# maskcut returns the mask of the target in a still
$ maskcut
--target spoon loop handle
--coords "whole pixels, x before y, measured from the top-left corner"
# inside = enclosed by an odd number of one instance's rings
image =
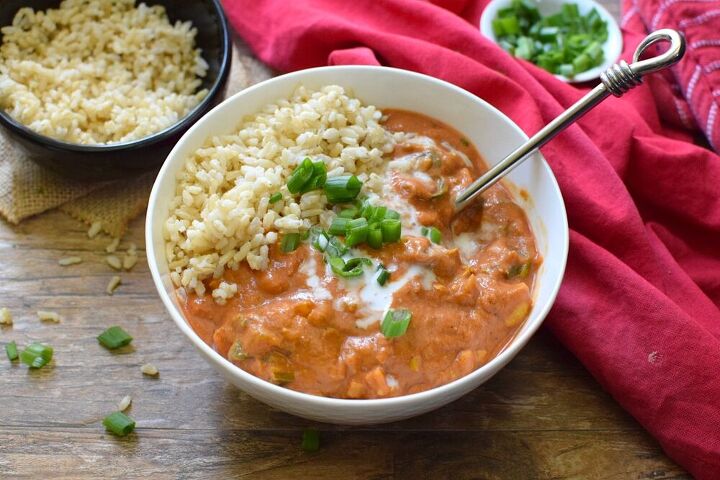
[[[651,33],[639,44],[633,56],[633,63],[629,64],[622,60],[609,68],[600,75],[601,83],[534,135],[526,142],[490,169],[456,197],[455,204],[456,211],[462,210],[486,190],[523,161],[537,149],[541,147],[611,94],[618,97],[641,83],[643,76],[674,65],[681,59],[685,51],[685,39],[679,32],[669,29],[662,29]],[[659,42],[668,42],[669,46],[666,51],[656,56],[640,60],[643,53],[652,45]]]

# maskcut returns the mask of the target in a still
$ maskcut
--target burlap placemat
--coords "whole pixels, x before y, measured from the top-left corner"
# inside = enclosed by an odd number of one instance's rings
[[[157,172],[149,172],[137,178],[112,182],[87,183],[73,181],[48,171],[29,160],[7,140],[4,132],[0,132],[0,215],[10,222],[16,224],[26,218],[56,208],[87,224],[101,221],[104,232],[116,238],[124,235],[128,222],[146,209],[149,193]],[[227,92],[228,96],[272,76],[271,71],[256,59],[241,39],[233,38],[233,62]]]

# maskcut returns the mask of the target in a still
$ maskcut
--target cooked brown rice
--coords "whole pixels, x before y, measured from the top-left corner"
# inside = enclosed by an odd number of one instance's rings
[[[123,412],[129,408],[132,403],[132,397],[128,395],[124,397],[123,397],[119,403],[118,404],[118,411]]]
[[[51,311],[37,311],[37,315],[39,320],[44,322],[57,323],[61,322],[61,316],[57,312]]]
[[[195,47],[196,29],[188,22],[171,24],[163,6],[135,5],[135,0],[64,0],[56,10],[36,11],[29,7],[21,8],[15,15],[12,25],[2,28],[3,43],[0,47],[0,106],[14,118],[38,133],[71,143],[88,144],[116,143],[138,139],[167,128],[189,113],[207,94],[206,90],[198,90],[209,66]]]
[[[151,376],[157,376],[159,373],[159,371],[155,365],[148,363],[141,366],[141,371],[144,375]]]
[[[120,237],[115,237],[111,242],[111,243],[106,246],[106,252],[109,253],[114,253],[119,245],[120,241]]]
[[[126,254],[123,258],[123,260],[122,267],[127,271],[131,270],[136,264],[138,260],[138,259],[137,255],[131,254]]]
[[[61,266],[68,266],[78,264],[83,262],[82,257],[72,256],[71,257],[67,257],[59,259],[57,263]]]
[[[113,295],[115,290],[118,288],[121,283],[121,277],[119,276],[113,276],[109,282],[106,288],[106,293],[109,295]]]
[[[0,309],[0,325],[6,325],[8,326],[13,325],[13,320],[12,315],[8,308],[3,307],[1,308]]]
[[[102,223],[98,221],[92,223],[88,230],[87,234],[89,238],[93,238],[99,234],[102,229]]]
[[[334,215],[326,206],[327,201],[321,190],[311,191],[298,197],[290,195],[286,186],[287,177],[305,157],[325,161],[329,177],[355,173],[364,183],[364,191],[380,192],[381,182],[377,173],[385,164],[384,156],[394,148],[393,138],[380,124],[382,113],[373,105],[366,105],[339,86],[327,86],[315,92],[300,85],[291,97],[266,106],[257,114],[245,118],[233,133],[209,138],[186,162],[177,179],[176,192],[164,230],[166,253],[174,283],[202,295],[206,291],[202,280],[221,277],[225,268],[235,269],[245,260],[252,269],[265,269],[268,264],[268,247],[278,240],[279,234],[304,231],[314,224],[328,225]],[[211,294],[219,304],[236,294],[236,285],[222,282]],[[283,193],[283,200],[269,205],[269,197],[276,192]]]
[[[114,255],[108,255],[106,258],[106,263],[112,268],[118,271],[122,269],[122,262],[118,256]]]

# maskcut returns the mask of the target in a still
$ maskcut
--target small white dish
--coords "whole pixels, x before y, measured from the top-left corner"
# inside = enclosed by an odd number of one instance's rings
[[[568,83],[580,83],[600,78],[601,73],[613,65],[619,58],[622,52],[623,43],[621,31],[616,20],[602,5],[593,0],[536,0],[535,3],[541,15],[546,16],[559,12],[563,4],[568,3],[577,4],[581,15],[587,15],[594,7],[602,19],[607,23],[608,33],[608,38],[603,46],[605,61],[598,66],[580,73],[571,78],[560,75],[554,75],[559,79]],[[487,6],[482,14],[479,27],[482,34],[497,43],[492,26],[492,20],[496,18],[498,11],[511,5],[512,0],[492,0]]]
[[[176,325],[208,362],[230,382],[251,396],[288,413],[315,420],[341,424],[371,424],[395,421],[425,413],[449,403],[479,386],[501,370],[520,350],[540,326],[551,307],[559,290],[567,259],[569,234],[565,206],[555,177],[541,154],[537,152],[507,175],[505,182],[516,194],[516,200],[525,210],[536,237],[537,248],[544,258],[533,289],[534,305],[527,320],[506,348],[482,367],[450,383],[422,392],[393,398],[362,400],[327,398],[287,389],[258,378],[234,365],[202,340],[184,318],[170,279],[163,230],[175,192],[176,177],[189,155],[202,145],[208,136],[230,133],[245,115],[254,114],[266,105],[288,96],[301,84],[314,89],[333,83],[351,89],[358,98],[379,108],[392,107],[414,111],[434,117],[454,127],[470,140],[489,163],[496,163],[528,138],[519,127],[501,112],[483,100],[458,87],[435,78],[404,70],[382,67],[358,66],[336,66],[303,70],[277,77],[248,88],[227,99],[196,123],[182,138],[169,155],[158,175],[150,196],[146,221],[146,247],[149,266],[155,285],[164,304]],[[198,357],[188,354],[187,362],[198,362]],[[529,195],[520,195],[514,187],[522,189]]]

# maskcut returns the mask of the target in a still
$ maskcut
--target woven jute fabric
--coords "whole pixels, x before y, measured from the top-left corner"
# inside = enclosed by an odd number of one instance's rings
[[[7,138],[5,132],[0,132],[0,215],[14,225],[29,217],[56,208],[87,224],[99,221],[107,234],[116,237],[123,235],[130,220],[145,210],[151,187],[157,172],[148,172],[137,178],[98,183],[77,182],[44,169],[25,157]],[[233,41],[233,63],[227,90],[228,96],[272,76],[271,71],[253,57],[246,45],[237,36]]]

